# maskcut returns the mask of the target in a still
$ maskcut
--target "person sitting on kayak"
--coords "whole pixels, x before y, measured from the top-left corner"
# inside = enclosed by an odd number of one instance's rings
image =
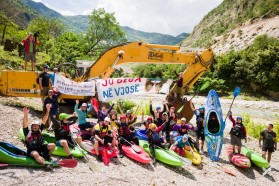
[[[81,108],[80,106],[80,110],[79,108],[78,110],[79,100],[76,100],[76,104],[74,108],[74,111],[77,113],[78,117],[78,125],[81,131],[88,129],[90,129],[91,132],[93,132],[94,128],[94,124],[86,121],[87,113],[91,111],[92,110],[92,106],[91,103],[88,109],[87,108],[87,103],[82,103]]]
[[[195,157],[194,152],[194,151],[191,146],[189,142],[188,141],[189,136],[186,134],[182,135],[184,136],[178,136],[176,139],[175,143],[171,145],[170,149],[174,151],[178,154],[183,157],[185,156],[185,150],[191,151],[191,152]]]
[[[117,118],[117,114],[114,113],[110,115],[110,120],[111,122],[110,123],[113,130],[113,131],[117,131],[118,127],[116,123],[118,119]]]
[[[52,105],[48,104],[46,106],[47,112],[43,118],[41,122],[37,120],[33,121],[31,124],[31,130],[28,129],[28,114],[30,110],[29,108],[24,107],[23,110],[24,117],[23,118],[23,130],[25,138],[25,142],[27,149],[27,155],[28,157],[32,157],[40,164],[45,164],[46,168],[48,169],[52,169],[52,165],[50,164],[46,164],[46,160],[48,161],[52,161],[50,157],[55,148],[56,147],[54,143],[52,143],[44,144],[44,140],[41,132],[44,128],[44,126],[48,119],[51,106]]]
[[[231,144],[233,148],[233,154],[235,154],[235,146],[237,146],[239,155],[241,152],[241,147],[242,145],[241,140],[244,139],[245,139],[245,143],[247,142],[246,129],[244,125],[242,123],[242,117],[237,117],[235,122],[232,116],[232,112],[230,110],[229,113],[229,118],[233,124],[233,128],[232,126],[230,133],[231,137]]]
[[[69,147],[74,148],[74,143],[70,133],[70,125],[75,124],[77,119],[77,117],[75,117],[73,121],[68,121],[69,117],[68,114],[64,113],[61,113],[59,116],[59,120],[61,121],[56,120],[51,114],[50,116],[50,120],[52,121],[54,128],[54,132],[57,143],[55,144],[58,146],[64,147],[63,148],[70,158],[74,159],[74,158],[70,151]]]
[[[95,135],[94,139],[92,139],[93,144],[94,142],[94,147],[96,152],[97,158],[98,161],[102,161],[102,157],[99,153],[99,144],[106,145],[108,145],[108,143],[111,143],[112,147],[115,148],[116,141],[114,137],[113,138],[112,130],[110,124],[110,118],[108,117],[107,116],[104,120],[104,122],[100,122],[99,124],[95,125],[94,130],[95,128]]]
[[[123,144],[126,145],[128,144],[124,141],[126,140],[130,142],[132,142],[131,141],[137,145],[139,145],[139,141],[137,137],[135,135],[135,129],[131,126],[130,128],[129,125],[133,123],[137,119],[135,116],[134,120],[131,121],[127,123],[126,120],[126,116],[124,115],[123,114],[120,118],[120,122],[115,124],[119,125],[118,126],[119,145],[120,154],[124,155],[123,154],[122,147]]]
[[[162,131],[166,124],[165,123],[158,127],[157,127],[155,123],[151,123],[150,125],[149,123],[149,128],[146,132],[147,137],[150,144],[150,151],[153,158],[153,162],[155,162],[155,146],[157,146],[163,148],[166,143],[167,142],[162,139],[164,138],[161,138],[159,133]]]

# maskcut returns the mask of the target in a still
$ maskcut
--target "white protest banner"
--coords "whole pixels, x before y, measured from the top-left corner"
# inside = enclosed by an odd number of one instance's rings
[[[95,94],[95,85],[96,85],[95,81],[85,82],[75,82],[59,74],[56,74],[55,77],[54,83],[54,87],[58,88],[58,91],[63,94],[71,95],[84,96],[94,96]]]
[[[126,98],[132,95],[141,94],[145,93],[145,86],[147,79],[145,78],[107,78],[109,79],[105,79],[97,80],[97,88],[98,96],[99,100],[106,102],[112,101],[117,99]]]
[[[168,79],[166,83],[163,84],[159,92],[159,93],[168,94],[169,94],[171,83],[172,85],[173,80],[169,79]]]

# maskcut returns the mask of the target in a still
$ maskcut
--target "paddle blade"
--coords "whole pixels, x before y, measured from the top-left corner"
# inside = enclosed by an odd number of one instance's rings
[[[208,81],[204,83],[200,89],[200,91],[204,90],[209,87],[210,83],[209,81]]]
[[[184,106],[185,105],[181,106],[178,110],[177,113],[179,113],[183,110]]]
[[[241,90],[240,87],[237,86],[234,90],[233,95],[235,97],[237,97],[240,93]]]
[[[7,164],[0,164],[0,167],[7,167],[9,165]]]
[[[92,171],[97,172],[99,171],[99,168],[97,164],[96,164],[91,160],[89,160],[87,164],[88,164],[89,167]]]
[[[74,159],[66,159],[59,161],[57,164],[62,167],[73,168],[77,166],[78,161]]]
[[[99,104],[98,106],[98,100],[96,98],[92,98],[91,102],[92,106],[96,112],[98,112],[98,108]]]
[[[110,158],[108,157],[108,153],[106,149],[104,148],[103,147],[102,154],[102,160],[105,166],[108,166],[110,162]]]

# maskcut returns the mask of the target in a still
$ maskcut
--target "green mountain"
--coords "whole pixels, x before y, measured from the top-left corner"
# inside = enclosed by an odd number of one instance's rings
[[[0,0],[1,6],[6,7],[1,11],[2,8],[0,8],[0,12],[9,17],[17,24],[23,28],[26,28],[29,22],[36,17],[40,16],[52,19],[52,18],[59,19],[62,23],[66,25],[67,30],[77,33],[86,33],[89,21],[88,16],[83,15],[71,16],[64,16],[54,10],[49,8],[40,2],[35,2],[31,0]],[[158,33],[152,33],[144,32],[130,28],[125,26],[126,27],[121,27],[126,34],[128,41],[139,41],[139,40],[151,43],[170,45],[175,45],[179,43],[190,34],[183,33],[176,37],[174,36]]]
[[[208,13],[200,22],[194,29],[188,38],[183,42],[182,46],[199,47],[209,47],[216,42],[213,38],[223,35],[229,32],[240,26],[247,24],[251,24],[257,21],[257,19],[264,19],[272,17],[279,15],[279,10],[278,8],[279,0],[224,0],[219,6]]]

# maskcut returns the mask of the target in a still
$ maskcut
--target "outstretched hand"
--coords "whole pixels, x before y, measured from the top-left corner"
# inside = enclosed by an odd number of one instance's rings
[[[30,110],[29,108],[25,107],[23,109],[23,113],[26,114],[28,114]]]
[[[46,104],[46,108],[48,112],[49,111],[51,107],[51,104]]]
[[[76,100],[76,104],[79,104],[79,100]]]

